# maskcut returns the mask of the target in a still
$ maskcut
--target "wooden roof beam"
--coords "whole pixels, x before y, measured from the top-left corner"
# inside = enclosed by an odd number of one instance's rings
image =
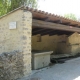
[[[61,24],[66,25],[70,25],[70,22],[64,22]]]
[[[37,31],[32,33],[33,35],[46,33],[51,31],[51,29],[42,29],[44,30]]]
[[[33,17],[33,19],[35,19],[45,21],[50,21],[49,17],[39,18]]]
[[[52,21],[55,23],[62,23],[62,20],[54,20],[56,21]]]
[[[33,29],[32,33],[35,33],[46,30],[43,28],[41,29],[36,30],[34,31]]]
[[[34,26],[44,28],[54,29],[67,31],[76,32],[80,32],[80,28],[74,27],[72,27],[65,25],[55,23],[42,21],[41,20],[37,20],[33,19],[32,26]]]
[[[42,36],[48,34],[52,32],[54,32],[54,30],[48,30],[45,32],[41,33]]]
[[[72,26],[77,27],[79,25],[77,24],[72,24],[74,25],[69,25]]]
[[[69,32],[59,31],[61,32],[57,32],[53,33],[55,32],[48,34],[51,36],[57,34],[57,35],[61,35],[66,34],[66,35],[70,35],[74,32]]]

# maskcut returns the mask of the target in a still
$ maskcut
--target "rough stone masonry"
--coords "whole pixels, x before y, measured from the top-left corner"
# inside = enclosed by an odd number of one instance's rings
[[[13,80],[19,78],[23,75],[23,68],[24,68],[23,63],[23,59],[22,55],[23,57],[22,53],[18,52],[20,51],[15,51],[13,52],[9,52],[11,53],[6,52],[2,54],[0,54],[0,80]]]
[[[22,76],[29,75],[31,72],[31,33],[32,29],[31,31],[32,27],[31,29],[32,25],[32,16],[31,12],[28,11],[20,8],[21,9],[18,9],[0,18],[0,80],[15,80],[22,77]],[[10,26],[9,24],[13,22],[16,22],[16,27],[15,29],[11,29],[9,28]]]

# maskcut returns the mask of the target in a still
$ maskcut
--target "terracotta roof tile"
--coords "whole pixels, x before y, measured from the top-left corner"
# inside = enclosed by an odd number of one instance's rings
[[[0,17],[1,18],[19,9],[24,9],[29,11],[32,12],[33,18],[42,19],[49,18],[49,20],[54,21],[52,22],[59,20],[61,21],[61,24],[68,23],[70,23],[70,25],[74,25],[72,26],[77,25],[79,25],[74,27],[80,27],[80,22],[78,21],[72,20],[59,15],[54,14],[43,11],[40,10],[27,7],[23,8],[24,7],[20,7],[16,9]]]

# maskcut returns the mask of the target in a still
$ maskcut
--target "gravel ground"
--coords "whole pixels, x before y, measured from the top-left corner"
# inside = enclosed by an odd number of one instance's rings
[[[56,64],[52,66],[42,69],[33,71],[31,75],[29,77],[25,77],[19,80],[80,80],[80,57],[78,58],[74,58],[76,59],[69,60],[62,64]]]

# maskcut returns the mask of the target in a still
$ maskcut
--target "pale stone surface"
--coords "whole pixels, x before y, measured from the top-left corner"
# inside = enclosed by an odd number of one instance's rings
[[[65,35],[51,35],[53,36],[45,35],[41,36],[41,42],[37,42],[37,36],[40,34],[32,36],[32,49],[35,50],[50,50],[55,52],[52,54],[66,54],[75,55],[79,53],[80,53],[80,34],[76,32],[74,33],[73,34],[69,36]]]
[[[0,63],[0,68],[1,66],[0,71],[1,69],[3,73],[4,72],[4,75],[1,75],[2,73],[0,73],[0,77],[0,78],[4,77],[5,78],[1,80],[7,80],[8,77],[8,80],[13,80],[20,77],[24,75],[29,75],[31,72],[31,33],[32,29],[31,31],[32,27],[31,29],[32,25],[32,16],[31,12],[30,12],[26,10],[25,11],[21,9],[20,9],[18,10],[17,10],[1,18],[0,19],[0,54],[3,55],[4,55],[2,59],[2,56],[0,56],[1,61],[2,63]],[[11,23],[12,22],[16,22],[16,29],[9,29],[9,23]],[[17,57],[16,56],[15,57],[16,53],[14,53],[14,51],[18,51],[21,53],[17,53]],[[6,56],[5,58],[4,52],[6,52]],[[18,60],[17,61],[13,59],[17,58]],[[22,63],[19,63],[19,61],[22,61]],[[10,54],[13,52],[14,54]],[[6,65],[1,64],[4,63]],[[5,70],[3,69],[6,68]],[[7,70],[7,74],[6,72]],[[15,78],[14,76],[15,74]],[[9,56],[10,55],[12,56]],[[7,60],[9,61],[6,61]],[[23,65],[20,65],[21,64]]]
[[[14,80],[18,78],[22,77],[24,72],[23,71],[24,67],[23,62],[23,56],[21,52],[17,51],[14,51],[9,53],[7,52],[0,54],[0,80]]]
[[[31,31],[32,27],[31,29],[32,25],[32,16],[31,12],[27,11],[23,11],[23,17],[24,15],[23,20],[23,26],[24,24],[23,29],[23,43],[27,43],[25,44],[23,44],[23,54],[24,54],[23,58],[24,66],[25,66],[24,71],[24,75],[27,75],[31,73],[31,37],[32,31],[31,33],[32,29]],[[25,29],[26,28],[28,29]]]

